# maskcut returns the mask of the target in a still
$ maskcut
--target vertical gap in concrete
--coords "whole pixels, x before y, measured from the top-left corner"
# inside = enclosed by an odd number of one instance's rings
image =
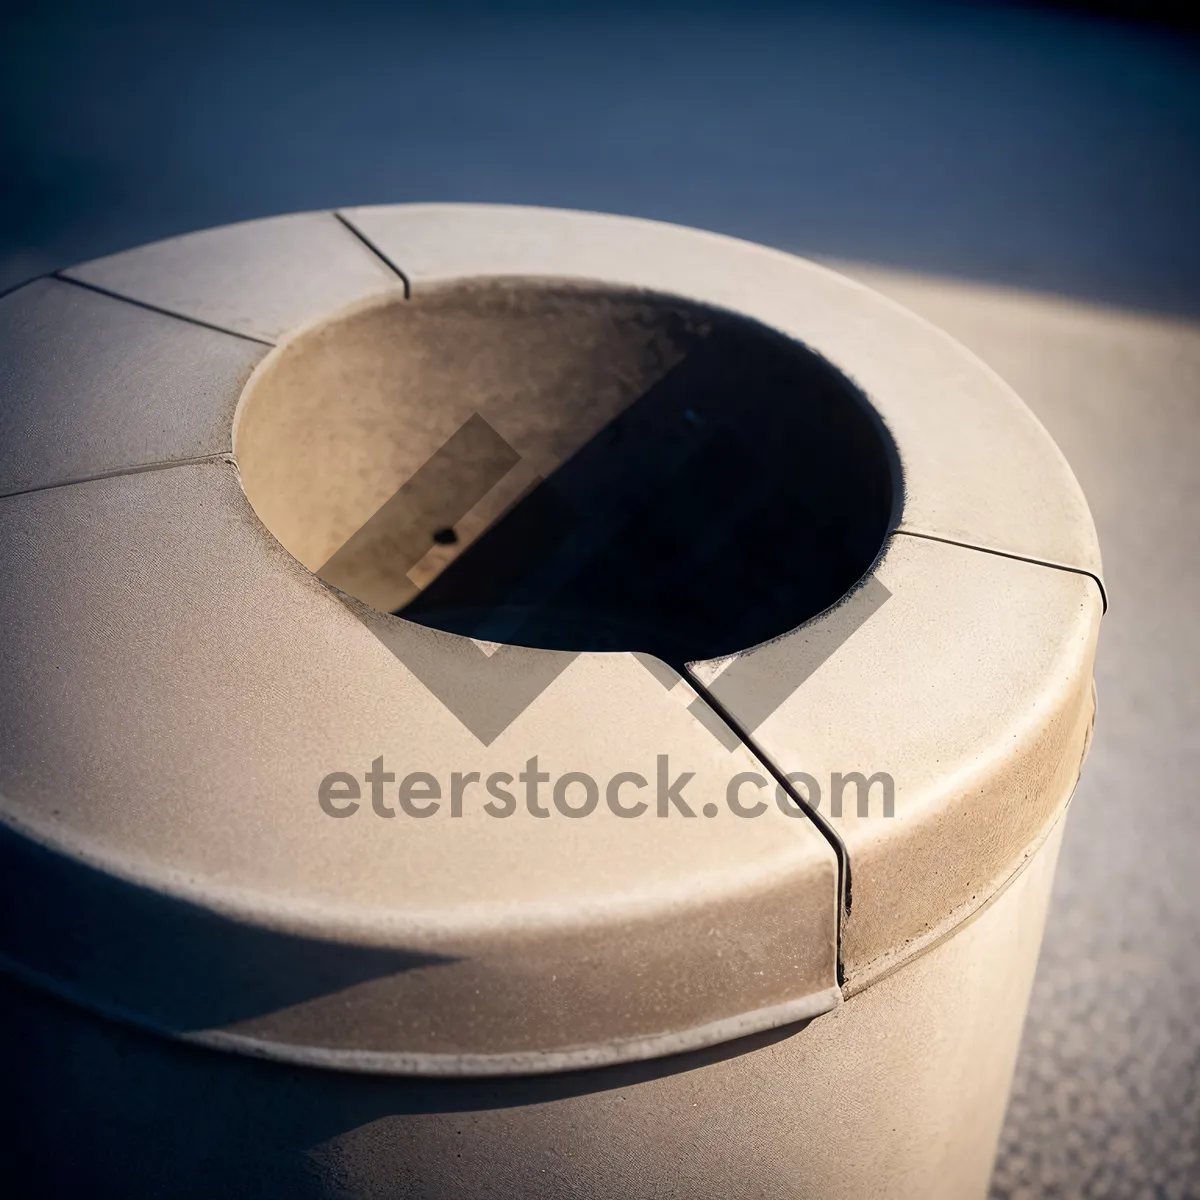
[[[836,971],[838,987],[844,986],[845,978],[842,958],[843,922],[850,912],[852,899],[850,862],[846,847],[833,827],[816,809],[812,808],[785,775],[755,741],[752,735],[703,684],[689,672],[686,677],[689,684],[737,735],[741,741],[773,777],[778,785],[810,820],[830,845],[836,857],[838,872],[838,899],[836,919]]]

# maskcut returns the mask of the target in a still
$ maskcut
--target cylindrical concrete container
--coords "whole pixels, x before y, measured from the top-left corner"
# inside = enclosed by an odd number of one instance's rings
[[[1096,538],[1079,486],[1043,428],[994,374],[940,332],[866,289],[806,261],[722,237],[643,221],[549,210],[422,205],[291,216],[195,234],[84,265],[0,299],[0,945],[9,1162],[32,1195],[975,1197],[986,1192],[1066,812],[1091,733],[1093,652],[1104,600]]]

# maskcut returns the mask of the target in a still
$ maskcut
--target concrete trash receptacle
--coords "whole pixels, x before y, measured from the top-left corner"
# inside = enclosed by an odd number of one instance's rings
[[[600,214],[470,205],[407,205],[288,216],[201,232],[85,264],[0,298],[0,890],[9,1158],[34,1195],[506,1197],[968,1197],[986,1194],[1065,819],[1093,721],[1092,662],[1105,593],[1087,502],[1052,440],[1002,380],[941,332],[859,284],[783,253],[708,233]]]

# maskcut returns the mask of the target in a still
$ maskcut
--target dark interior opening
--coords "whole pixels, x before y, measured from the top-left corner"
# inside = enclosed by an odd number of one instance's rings
[[[898,458],[887,430],[861,393],[842,373],[805,347],[747,320],[670,301],[657,309],[643,297],[634,330],[650,319],[665,327],[678,353],[672,366],[469,545],[396,614],[414,622],[481,639],[553,649],[648,652],[679,669],[687,662],[721,657],[780,635],[825,610],[847,594],[870,568],[891,529],[899,488]],[[430,544],[453,544],[453,527],[428,530]]]

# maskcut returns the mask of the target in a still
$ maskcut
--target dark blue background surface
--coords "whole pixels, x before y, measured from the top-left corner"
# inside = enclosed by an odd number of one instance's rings
[[[177,232],[282,211],[350,204],[435,199],[541,203],[639,214],[717,229],[797,251],[997,281],[1139,307],[1200,312],[1200,79],[1194,44],[1167,31],[1038,11],[967,6],[445,5],[424,9],[349,0],[341,4],[30,4],[8,18],[0,47],[0,287],[45,270]]]

